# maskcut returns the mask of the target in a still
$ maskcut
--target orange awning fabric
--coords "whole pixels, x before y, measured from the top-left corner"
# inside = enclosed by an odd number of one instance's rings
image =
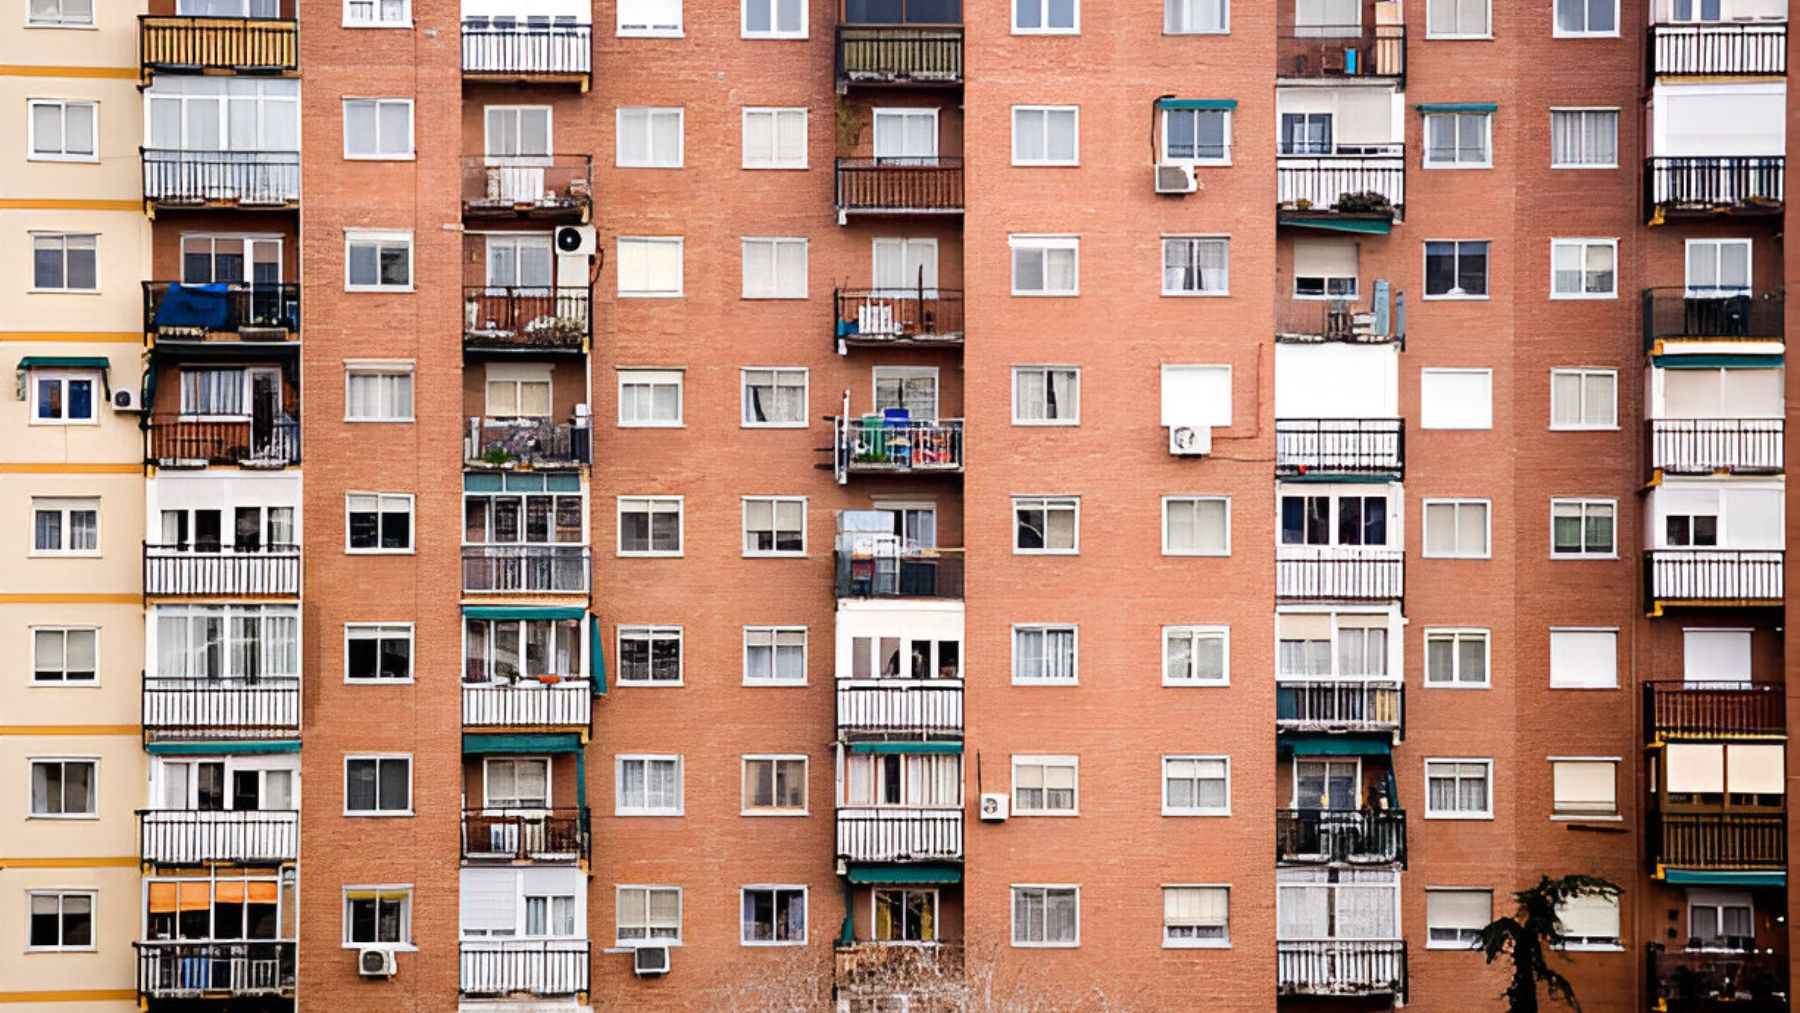
[[[150,885],[149,898],[149,912],[154,913],[206,910],[214,903],[225,904],[276,904],[278,900],[278,884],[268,881],[223,880],[212,884],[202,879],[190,882],[155,882]]]

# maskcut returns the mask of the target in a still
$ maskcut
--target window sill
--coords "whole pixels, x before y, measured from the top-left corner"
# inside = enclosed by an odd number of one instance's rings
[[[749,430],[769,429],[778,430],[792,430],[808,428],[808,423],[804,421],[778,422],[774,423],[760,422],[741,422],[739,428]]]
[[[1037,811],[1029,810],[1021,811],[1015,808],[1012,812],[1012,816],[1024,818],[1074,818],[1080,815],[1079,810],[1063,811]]]
[[[1619,298],[1616,292],[1604,294],[1576,294],[1552,292],[1548,298],[1552,301],[1588,302],[1599,301],[1615,301]]]
[[[1228,679],[1223,680],[1169,679],[1165,678],[1160,684],[1165,687],[1180,688],[1228,688],[1230,684]]]
[[[806,680],[790,680],[758,679],[744,678],[740,684],[745,687],[762,688],[805,688],[808,684]]]
[[[405,294],[413,293],[415,289],[413,285],[399,286],[365,285],[347,285],[343,288],[346,293],[372,293]]]
[[[1441,813],[1435,814],[1427,811],[1422,818],[1426,820],[1439,821],[1471,822],[1494,821],[1493,813]]]
[[[1550,818],[1552,822],[1573,823],[1623,823],[1623,818],[1621,814],[1552,814]]]
[[[1422,300],[1427,301],[1460,302],[1469,302],[1490,301],[1491,296],[1484,294],[1480,295],[1432,294],[1427,293],[1421,296]]]
[[[387,155],[380,154],[370,155],[359,155],[347,153],[343,156],[345,161],[362,162],[411,162],[416,161],[416,151],[412,153]]]
[[[420,952],[417,945],[409,942],[346,942],[341,943],[341,948],[346,950],[379,949],[397,953],[413,953]]]
[[[602,950],[603,953],[614,954],[634,953],[638,948],[655,947],[682,948],[683,944],[679,939],[665,940],[661,939],[653,940],[637,940],[625,941],[615,940],[614,946]]]
[[[750,41],[804,41],[809,39],[809,34],[804,31],[798,33],[784,32],[766,32],[756,33],[741,31],[740,39]]]
[[[1231,296],[1229,291],[1174,291],[1164,290],[1161,295],[1167,298],[1223,298]]]
[[[410,19],[402,22],[364,21],[354,21],[346,20],[341,23],[341,27],[348,29],[396,29],[409,30],[414,27]]]
[[[63,558],[74,559],[88,559],[101,558],[102,553],[98,551],[85,552],[34,550],[28,554],[28,558],[49,559]]]
[[[1023,291],[1014,289],[1010,294],[1017,298],[1075,298],[1079,296],[1079,291]]]
[[[406,810],[380,811],[361,811],[343,810],[342,815],[347,818],[410,818],[416,816],[415,810]]]
[[[620,818],[675,818],[682,817],[684,813],[680,812],[616,810],[613,815]]]
[[[679,170],[686,167],[681,163],[668,164],[658,163],[622,163],[615,161],[613,168],[620,170]]]
[[[1026,168],[1056,168],[1077,167],[1081,166],[1079,160],[1029,161],[1014,160],[1009,164],[1013,167]]]
[[[624,429],[682,429],[687,428],[684,421],[664,422],[633,422],[622,420],[617,423],[617,428]]]
[[[1445,170],[1452,171],[1465,170],[1470,171],[1491,170],[1493,166],[1491,160],[1486,163],[1449,163],[1425,161],[1421,161],[1421,168],[1427,170]]]
[[[94,426],[99,426],[99,418],[87,419],[39,419],[35,418],[28,421],[28,426],[51,427]]]
[[[1199,30],[1176,32],[1165,31],[1161,34],[1165,37],[1204,36],[1229,36],[1231,31],[1227,28],[1216,30]]]
[[[33,287],[26,290],[27,294],[38,295],[74,295],[97,296],[101,294],[100,288],[86,289],[52,288],[39,288]]]
[[[1197,949],[1230,950],[1232,946],[1229,940],[1188,940],[1176,941],[1164,940],[1163,949]]]
[[[1622,429],[1617,425],[1554,425],[1548,426],[1548,431],[1553,432],[1618,432]],[[1658,421],[1653,419],[1650,421]]]
[[[684,298],[684,292],[630,292],[620,291],[615,294],[616,299],[672,300]]]
[[[619,38],[681,39],[685,37],[685,31],[681,29],[616,29],[615,37]]]
[[[347,676],[344,680],[344,685],[363,686],[389,686],[412,685],[416,684],[416,679],[412,677],[404,678],[355,678]]]
[[[1161,554],[1164,558],[1229,558],[1231,554],[1229,549],[1221,551],[1191,551],[1169,550],[1165,549]]]
[[[1079,948],[1079,942],[1025,942],[1016,940],[1010,943],[1013,948],[1026,949],[1074,949]]]
[[[100,687],[98,679],[80,680],[60,680],[42,681],[34,679],[28,683],[29,688],[73,689],[96,689]]]
[[[617,679],[613,685],[620,687],[665,688],[679,688],[685,685],[684,680],[631,680]]]
[[[682,558],[684,553],[680,551],[639,551],[617,550],[615,554],[617,558]]]
[[[1015,686],[1059,686],[1074,687],[1079,685],[1079,679],[1039,679],[1019,678],[1015,677],[1009,683]]]
[[[1480,34],[1433,34],[1427,33],[1424,38],[1430,41],[1494,41],[1494,36],[1491,32]]]
[[[85,23],[71,23],[33,22],[29,21],[23,26],[27,29],[51,29],[97,31],[99,26],[93,22]]]
[[[1617,561],[1620,557],[1615,553],[1561,553],[1553,552],[1547,557],[1553,561],[1567,561],[1571,562],[1588,561]]]
[[[1553,170],[1615,170],[1619,168],[1619,164],[1583,164],[1577,163],[1561,164],[1553,162],[1550,167]]]
[[[1564,32],[1553,29],[1553,39],[1616,39],[1621,37],[1617,30],[1596,32]]]
[[[1217,817],[1227,817],[1231,815],[1229,810],[1185,810],[1164,808],[1160,814],[1167,818]]]
[[[1079,556],[1079,549],[1022,549],[1014,547],[1013,552],[1014,556]]]
[[[1553,682],[1548,687],[1552,690],[1591,691],[1599,690],[1604,691],[1613,691],[1619,689],[1618,683],[1614,683],[1603,685],[1585,685],[1579,684],[1567,685],[1559,685]]]
[[[360,556],[407,556],[416,555],[416,550],[411,548],[401,549],[383,549],[353,548],[347,547],[344,551],[345,555]]]
[[[100,164],[100,158],[80,155],[62,155],[38,153],[28,154],[27,162],[33,162],[67,164]]]
[[[1425,689],[1466,690],[1488,690],[1492,688],[1491,683],[1446,683],[1426,681],[1422,684]]]
[[[1014,36],[1077,36],[1081,34],[1079,28],[1044,28],[1034,29],[1013,27],[1010,33]]]
[[[1624,947],[1619,944],[1565,944],[1553,948],[1559,951],[1566,952],[1624,953]]]
[[[740,811],[740,816],[747,818],[803,818],[809,816],[810,812],[806,810],[765,810],[745,809]]]
[[[1428,941],[1425,946],[1426,950],[1448,951],[1479,952],[1479,943],[1460,943],[1432,942]]]
[[[760,165],[742,164],[741,168],[746,171],[806,171],[810,166],[801,162],[800,164],[764,164]]]
[[[740,947],[745,948],[789,948],[804,947],[807,943],[806,939],[796,940],[774,941],[753,941],[740,939]]]
[[[79,813],[72,814],[33,813],[28,815],[28,820],[71,821],[96,821],[100,818],[98,813],[83,814]]]
[[[741,558],[746,559],[804,559],[809,557],[805,551],[777,551],[775,552],[745,552],[741,554]]]

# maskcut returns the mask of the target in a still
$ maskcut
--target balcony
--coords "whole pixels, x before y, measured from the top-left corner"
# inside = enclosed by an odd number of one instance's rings
[[[840,223],[850,214],[893,215],[960,215],[963,210],[963,170],[961,158],[934,158],[924,159],[837,158],[835,172],[835,201]]]
[[[878,679],[874,680],[839,680],[837,686],[837,724],[840,738],[847,740],[961,740],[963,732],[963,683],[959,680]]]
[[[1784,289],[1776,289],[1755,294],[1734,291],[1703,295],[1682,287],[1646,288],[1642,294],[1644,344],[1645,350],[1655,350],[1657,342],[1671,340],[1729,340],[1782,341],[1785,333]]]
[[[1405,166],[1402,144],[1369,146],[1358,153],[1329,153],[1281,152],[1277,159],[1278,206],[1284,213],[1312,217],[1328,216],[1367,219],[1379,222],[1391,222],[1403,218]]]
[[[585,417],[576,421],[558,423],[547,419],[487,419],[470,417],[467,421],[464,443],[464,454],[467,467],[509,467],[521,464],[540,469],[569,468],[589,464],[591,460],[590,428]]]
[[[1384,301],[1382,283],[1378,282],[1376,294],[1369,309],[1358,308],[1349,299],[1289,299],[1277,308],[1276,337],[1280,342],[1315,343],[1333,341],[1360,344],[1382,344],[1397,342],[1404,346],[1405,334],[1405,304],[1403,292],[1393,292],[1391,309]]]
[[[1404,437],[1402,419],[1368,419],[1277,419],[1275,423],[1276,451],[1275,473],[1279,477],[1293,477],[1319,473],[1330,475],[1368,475],[1400,478],[1404,464]]]
[[[915,597],[961,599],[963,592],[963,558],[960,551],[926,550],[897,554],[869,554],[840,550],[835,553],[836,597],[843,599],[898,597]]]
[[[463,726],[480,728],[519,727],[527,728],[560,727],[588,728],[591,722],[592,684],[588,679],[569,676],[546,676],[515,682],[464,682],[462,689]]]
[[[1355,24],[1347,25],[1285,26],[1277,36],[1277,77],[1302,79],[1351,80],[1372,78],[1392,79],[1404,83],[1406,66],[1406,39],[1404,24]]]
[[[462,68],[464,81],[492,81],[526,83],[574,83],[584,92],[591,88],[592,24],[578,23],[573,15],[527,15],[522,23],[515,17],[466,16],[462,22]]]
[[[191,597],[291,597],[299,594],[301,565],[299,546],[294,545],[274,545],[254,551],[223,549],[200,551],[188,545],[166,545],[144,544],[144,592],[146,596]]]
[[[462,856],[465,861],[560,864],[584,863],[590,855],[589,812],[584,806],[547,809],[515,810],[489,808],[464,810],[462,817]]]
[[[1775,474],[1784,471],[1784,420],[1780,418],[1762,419],[1651,419],[1651,466],[1668,474]]]
[[[300,680],[295,677],[261,677],[253,679],[160,676],[147,674],[143,677],[142,720],[146,741],[197,740],[246,740],[294,738],[300,730]]]
[[[1649,818],[1652,825],[1648,835],[1653,848],[1652,861],[1656,866],[1725,871],[1786,870],[1786,823],[1784,814],[1765,812],[1756,814],[1711,812],[1707,813],[1652,813]]]
[[[160,209],[209,208],[285,209],[299,206],[299,152],[289,151],[213,151],[147,148],[142,150],[145,202]]]
[[[465,316],[465,349],[560,352],[582,352],[592,332],[591,289],[584,287],[530,288],[467,286],[464,290]]]
[[[266,423],[250,421],[187,419],[168,414],[154,414],[147,417],[149,447],[145,462],[166,468],[203,467],[210,465],[235,465],[246,468],[280,468],[300,462],[298,419],[285,418]]]
[[[1653,742],[1675,739],[1719,739],[1786,738],[1785,703],[1781,684],[1711,681],[1653,681],[1645,683],[1646,740]]]
[[[1276,676],[1277,729],[1292,731],[1355,732],[1399,732],[1403,730],[1403,685],[1398,681],[1374,681],[1352,678],[1296,679]]]
[[[963,81],[963,29],[959,26],[864,25],[840,24],[836,31],[836,81],[840,92],[852,85],[956,86]]]
[[[1781,605],[1783,598],[1783,550],[1737,550],[1700,548],[1696,549],[1657,549],[1648,551],[1646,564],[1647,596],[1655,612],[1665,605]]]
[[[278,865],[297,861],[298,812],[294,810],[140,810],[140,856],[143,863],[167,866],[196,866],[213,864]]]
[[[145,941],[133,943],[138,952],[138,991],[141,999],[228,999],[240,997],[291,995],[295,988],[296,964],[296,942],[271,940],[242,942],[174,941]]]
[[[1783,76],[1786,70],[1787,25],[1785,21],[1771,22],[1653,23],[1648,30],[1649,65],[1653,76]]]
[[[963,467],[963,419],[914,420],[909,418],[866,415],[853,419],[834,417],[835,473],[840,484],[857,474],[960,474]]]
[[[1277,809],[1277,860],[1280,865],[1299,865],[1406,866],[1405,814],[1403,810],[1349,810]]]
[[[960,994],[964,988],[965,949],[961,944],[936,942],[928,945],[898,945],[888,942],[859,941],[848,945],[839,942],[834,951],[834,980],[840,1000],[853,1001],[866,998],[870,1010],[882,1010],[881,1000],[891,1000],[898,990],[909,989],[946,995]]]
[[[1784,157],[1780,155],[1734,156],[1649,157],[1645,162],[1645,192],[1652,225],[1666,217],[1687,215],[1746,214],[1779,215],[1784,207]]]
[[[852,808],[840,807],[837,811],[837,853],[839,857],[854,862],[902,863],[934,861],[960,861],[963,856],[963,812],[959,809]]]
[[[589,991],[589,942],[585,939],[512,940],[499,939],[465,939],[460,942],[459,989],[464,996],[567,996]]]
[[[466,219],[520,219],[579,222],[588,220],[592,207],[591,157],[587,155],[556,155],[515,164],[496,164],[499,160],[481,155],[462,158],[462,211]]]
[[[158,341],[287,342],[296,339],[300,325],[298,283],[216,283],[189,285],[173,282],[144,282],[144,330]]]
[[[467,593],[584,594],[588,591],[589,548],[577,545],[465,545],[462,549],[463,590]]]
[[[1403,594],[1404,550],[1381,548],[1281,546],[1276,561],[1277,598],[1286,599],[1317,600],[1378,600],[1399,599]]]
[[[836,315],[834,329],[834,342],[840,354],[850,347],[937,346],[960,346],[964,340],[963,291],[921,288],[909,291],[897,289],[838,289],[835,293]]]
[[[297,23],[295,19],[139,15],[141,79],[146,82],[156,73],[194,74],[207,72],[265,76],[298,74]]]
[[[1321,940],[1277,940],[1278,993],[1284,995],[1346,996],[1405,995],[1407,986],[1407,958],[1405,940],[1372,940],[1325,939]]]
[[[1737,952],[1665,950],[1654,945],[1647,948],[1650,968],[1652,1009],[1674,1013],[1788,1013],[1789,962],[1778,952]]]

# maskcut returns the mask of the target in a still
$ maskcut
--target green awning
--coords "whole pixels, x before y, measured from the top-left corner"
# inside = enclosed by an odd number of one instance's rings
[[[494,620],[546,620],[581,619],[586,613],[583,608],[576,606],[465,606],[463,610],[464,618]]]
[[[1389,235],[1392,227],[1392,220],[1377,218],[1349,218],[1318,216],[1278,215],[1278,226],[1286,226],[1375,235]]]
[[[892,884],[911,883],[922,884],[945,883],[961,883],[963,871],[961,865],[950,863],[930,863],[890,865],[851,863],[847,871],[847,880],[854,884]]]
[[[1417,110],[1421,113],[1493,113],[1497,111],[1497,104],[1490,102],[1455,102],[1453,103],[1422,103],[1417,105]]]
[[[607,689],[601,624],[597,615],[589,614],[587,618],[590,632],[590,642],[589,665],[591,676],[592,694],[597,697],[606,695]]]
[[[1236,99],[1196,99],[1162,98],[1156,101],[1157,108],[1167,110],[1171,109],[1184,110],[1234,110],[1238,104]]]
[[[105,357],[26,356],[20,360],[18,369],[37,368],[98,369],[105,370],[110,369],[110,359]]]
[[[300,740],[259,740],[255,741],[154,742],[145,744],[145,752],[155,755],[250,755],[298,753],[301,747]]]
[[[1277,741],[1279,751],[1305,756],[1324,755],[1353,755],[1386,756],[1391,753],[1391,742],[1386,735],[1365,737],[1360,736],[1319,734],[1279,735]]]
[[[464,733],[463,738],[463,751],[464,755],[495,754],[579,753],[583,750],[578,733]]]
[[[960,754],[963,750],[962,742],[911,742],[857,742],[849,744],[850,753],[871,754],[892,754],[951,753]]]
[[[1351,473],[1333,472],[1328,469],[1320,470],[1310,469],[1303,473],[1280,476],[1279,482],[1287,483],[1325,482],[1335,484],[1388,484],[1395,480],[1392,476],[1363,473]]]
[[[1778,871],[1726,871],[1669,869],[1664,873],[1667,884],[1700,886],[1707,885],[1766,886],[1785,887],[1785,873]]]
[[[1693,368],[1782,368],[1784,356],[1777,354],[1766,355],[1750,354],[1725,354],[1671,355],[1652,355],[1652,364],[1658,368],[1670,369]]]

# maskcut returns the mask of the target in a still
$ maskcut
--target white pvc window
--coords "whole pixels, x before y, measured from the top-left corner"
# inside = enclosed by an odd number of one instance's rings
[[[1013,627],[1013,660],[1012,681],[1016,684],[1046,683],[1071,684],[1078,682],[1077,628],[1073,626],[1022,625]]]
[[[1489,819],[1493,818],[1492,799],[1492,761],[1488,759],[1427,759],[1424,764],[1426,784],[1426,819]]]
[[[1491,37],[1491,0],[1426,0],[1426,37],[1432,39],[1477,39]]]
[[[413,286],[413,236],[411,232],[378,232],[362,230],[346,230],[346,291],[411,291]]]
[[[1164,34],[1222,34],[1229,32],[1229,0],[1164,0]]]
[[[1229,758],[1222,756],[1164,756],[1163,761],[1163,815],[1201,815],[1230,816]]]
[[[682,554],[683,534],[683,499],[679,497],[621,497],[617,499],[618,521],[618,556],[678,556]]]
[[[1616,501],[1596,499],[1552,499],[1551,504],[1551,554],[1557,558],[1580,557],[1616,558]]]
[[[1079,238],[1074,236],[1036,236],[1014,235],[1009,238],[1012,267],[1012,294],[1016,296],[1074,296],[1079,294]]]
[[[808,240],[796,237],[746,237],[741,240],[742,268],[742,297],[746,299],[805,299],[808,292]]]
[[[1567,368],[1551,370],[1551,430],[1617,429],[1617,393],[1618,379],[1616,370]]]
[[[1619,35],[1619,19],[1618,0],[1554,0],[1555,16],[1553,36],[1557,37],[1614,36]]]
[[[1484,629],[1426,629],[1425,634],[1425,685],[1429,687],[1458,688],[1486,688],[1490,683],[1490,633]]]
[[[96,498],[33,498],[32,503],[33,528],[32,535],[32,555],[63,555],[96,556],[100,555],[100,501]]]
[[[1492,113],[1428,113],[1424,115],[1424,166],[1437,168],[1490,168],[1492,163],[1491,140]]]
[[[371,99],[345,99],[343,103],[345,158],[350,159],[382,159],[405,160],[414,158],[413,103],[410,99]]]
[[[32,292],[95,292],[99,290],[98,274],[99,236],[95,234],[57,233],[32,233]]]
[[[1011,0],[1013,10],[1012,29],[1014,34],[1073,34],[1079,31],[1079,0]]]
[[[616,114],[616,140],[615,165],[619,167],[640,168],[680,168],[684,163],[684,108],[620,107]]]
[[[1562,817],[1617,818],[1619,814],[1617,795],[1617,758],[1551,758],[1553,786],[1553,815]]]
[[[1439,558],[1490,558],[1490,501],[1483,499],[1425,500],[1422,507],[1424,518],[1423,556]]]
[[[618,885],[616,889],[616,904],[615,937],[617,945],[627,947],[643,944],[680,944],[682,892],[677,886],[640,886]]]
[[[807,0],[742,0],[741,35],[747,39],[805,39],[808,34]]]
[[[98,679],[98,629],[90,627],[39,627],[33,629],[32,680],[34,684],[50,686],[95,685]]]
[[[1224,886],[1163,886],[1163,945],[1167,948],[1229,947],[1229,888]]]
[[[1079,499],[1072,497],[1014,497],[1013,504],[1015,521],[1013,546],[1015,554],[1075,554],[1079,549]]]
[[[683,35],[683,17],[682,0],[618,0],[616,12],[617,36],[664,37]]]
[[[618,240],[617,292],[620,298],[673,298],[683,295],[683,254],[684,240],[680,237],[634,237],[620,236]]]
[[[1058,947],[1071,948],[1079,945],[1079,886],[1016,886],[1012,888],[1012,946],[1017,947]]]
[[[624,427],[678,427],[683,424],[684,374],[681,370],[647,370],[629,369],[618,372],[619,408],[619,426]]]
[[[1492,889],[1427,888],[1426,892],[1427,906],[1427,949],[1471,949],[1478,945],[1480,932],[1492,919]]]
[[[1221,296],[1229,294],[1229,239],[1222,237],[1165,237],[1162,242],[1162,295],[1167,296]]]
[[[682,758],[678,756],[618,756],[615,767],[616,787],[615,816],[679,816],[683,810],[683,781]]]
[[[807,165],[808,112],[806,108],[767,108],[745,107],[742,112],[742,167],[746,169],[806,169]]]
[[[343,22],[344,27],[408,27],[411,23],[410,0],[345,0]]]
[[[1013,425],[1077,425],[1079,421],[1079,391],[1080,369],[1072,367],[1033,367],[1013,368]]]
[[[1072,756],[1039,756],[1017,755],[1012,758],[1012,810],[1015,815],[1075,815],[1078,811],[1078,759]]]
[[[1167,686],[1222,686],[1229,684],[1229,629],[1223,626],[1169,626],[1163,628],[1163,684]]]
[[[97,126],[98,102],[54,99],[39,99],[28,102],[30,124],[29,157],[33,160],[79,162],[93,162],[98,160]]]
[[[743,631],[744,641],[744,662],[743,681],[745,685],[804,685],[806,681],[807,627],[760,627],[746,626]]]
[[[1230,501],[1228,497],[1210,496],[1206,497],[1163,497],[1163,555],[1223,556],[1230,555]]]
[[[1562,169],[1616,168],[1618,164],[1618,141],[1619,109],[1551,109],[1551,167]]]
[[[742,425],[747,428],[804,428],[807,424],[808,384],[809,371],[803,367],[771,367],[767,368],[745,368],[740,371],[742,389],[741,393]]]
[[[91,27],[94,23],[93,0],[29,0],[27,20],[27,25],[35,27]]]
[[[1552,282],[1551,299],[1611,299],[1617,297],[1617,239],[1551,239]]]
[[[806,551],[806,497],[743,497],[743,553],[745,557],[804,556]]]
[[[1079,109],[1075,106],[1020,106],[1012,106],[1013,131],[1012,164],[1016,166],[1070,166],[1078,164]]]

